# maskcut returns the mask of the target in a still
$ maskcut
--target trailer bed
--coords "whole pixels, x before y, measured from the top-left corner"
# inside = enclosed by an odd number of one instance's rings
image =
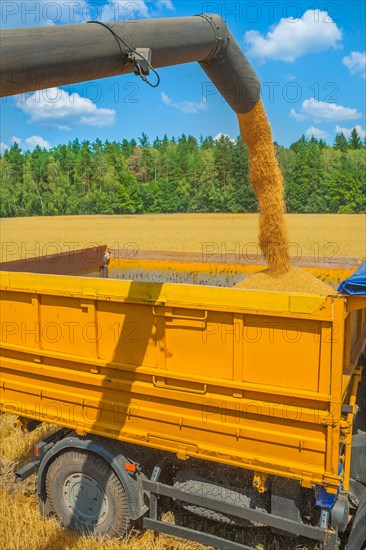
[[[358,364],[366,342],[366,311],[365,296],[327,296],[299,293],[249,291],[235,288],[192,284],[157,283],[89,277],[84,275],[96,269],[100,255],[94,266],[77,264],[79,276],[63,275],[26,272],[12,268],[1,272],[1,357],[0,394],[2,411],[71,428],[79,434],[90,433],[172,452],[182,460],[195,457],[255,470],[262,482],[269,473],[299,480],[305,488],[321,483],[329,492],[336,493],[343,475],[347,491],[351,437],[349,428],[352,424],[359,376]],[[356,265],[334,269],[315,266],[310,269],[322,271],[325,280],[348,276]],[[258,266],[230,265],[242,274],[258,270]],[[140,265],[155,267],[164,260],[140,258]],[[339,467],[341,442],[344,450],[341,455],[343,474]],[[164,266],[168,272],[172,267],[171,257]],[[207,272],[208,263],[201,263],[201,273]],[[229,266],[215,265],[217,273]],[[186,272],[192,267],[187,260]]]

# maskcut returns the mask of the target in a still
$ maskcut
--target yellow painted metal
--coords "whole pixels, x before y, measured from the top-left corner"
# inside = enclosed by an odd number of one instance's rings
[[[341,420],[340,426],[341,428],[341,437],[343,440],[345,446],[343,463],[344,469],[344,480],[343,489],[348,492],[349,488],[350,473],[351,457],[351,449],[353,432],[352,428],[357,405],[356,406],[357,391],[359,383],[361,379],[361,369],[359,369],[354,372],[354,376],[352,385],[349,389],[349,400],[350,412],[347,413],[345,419]]]
[[[262,472],[255,472],[253,478],[253,487],[256,488],[259,493],[264,493],[266,490],[266,483],[268,476],[266,473]]]
[[[54,423],[75,429],[79,434],[91,433],[173,452],[181,459],[196,457],[254,470],[257,482],[272,474],[297,479],[307,488],[318,482],[334,493],[340,482],[338,463],[342,460],[349,476],[350,439],[347,427],[354,417],[342,413],[342,404],[353,406],[359,373],[357,366],[365,344],[366,317],[364,302],[352,297],[257,291],[192,285],[146,283],[107,279],[1,272],[1,361],[0,384],[1,410],[25,417]],[[345,442],[345,454],[340,456],[340,442]]]
[[[242,257],[239,252],[233,256],[237,258],[237,263],[226,262],[225,253],[223,256],[224,263],[215,263],[205,260],[205,255],[203,252],[202,257],[202,261],[183,261],[171,260],[168,262],[165,260],[149,260],[136,258],[129,256],[123,259],[112,258],[110,262],[110,269],[129,270],[140,270],[149,273],[149,271],[173,272],[186,276],[188,273],[188,280],[195,285],[198,274],[206,274],[208,277],[218,275],[222,276],[225,282],[225,277],[242,274],[245,277],[267,268],[267,266],[256,263],[239,263]],[[345,268],[341,269],[337,267],[337,262],[329,265],[332,267],[317,267],[316,262],[312,261],[312,267],[302,267],[307,271],[319,279],[331,285],[336,289],[342,281],[350,276],[355,268]],[[294,265],[296,268],[296,261]]]

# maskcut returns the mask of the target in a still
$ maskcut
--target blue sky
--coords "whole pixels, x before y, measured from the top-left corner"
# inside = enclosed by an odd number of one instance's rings
[[[264,2],[159,0],[154,2],[139,0],[1,0],[1,25],[5,28],[72,23],[81,23],[94,18],[105,20],[154,17],[173,17],[211,12],[222,15],[257,72],[262,84],[262,98],[271,123],[275,141],[287,146],[304,134],[322,137],[331,143],[337,131],[343,131],[347,135],[354,126],[365,136],[365,4],[362,0],[330,2],[271,0]],[[153,90],[132,74],[50,90],[37,97],[32,94],[3,99],[1,105],[1,150],[18,141],[23,149],[31,149],[38,145],[52,147],[76,138],[92,140],[96,138],[114,140],[137,138],[143,131],[152,139],[157,136],[177,136],[184,132],[199,136],[226,134],[234,138],[239,134],[236,116],[218,94],[204,101],[202,91],[207,78],[197,63],[159,69],[162,84]]]

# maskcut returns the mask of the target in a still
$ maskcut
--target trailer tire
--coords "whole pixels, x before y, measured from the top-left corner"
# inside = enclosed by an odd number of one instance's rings
[[[130,525],[130,518],[128,512],[128,500],[124,489],[120,481],[108,463],[91,452],[77,450],[65,452],[57,456],[49,466],[46,476],[46,492],[52,511],[65,527],[72,530],[100,536],[123,537],[127,535]]]
[[[364,550],[366,547],[366,534],[365,530],[366,514],[366,491],[365,491],[359,503],[353,522],[350,534],[346,546],[346,550]]]

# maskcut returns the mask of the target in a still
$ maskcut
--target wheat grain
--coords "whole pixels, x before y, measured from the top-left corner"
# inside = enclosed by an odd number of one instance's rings
[[[290,269],[288,236],[284,216],[284,194],[283,179],[279,165],[276,158],[272,138],[271,129],[261,101],[259,100],[254,108],[247,113],[238,115],[240,128],[243,139],[248,146],[250,163],[250,180],[258,199],[260,210],[260,224],[259,243],[264,255],[268,262],[269,270],[276,275],[284,274]]]
[[[318,294],[323,296],[335,294],[335,291],[329,286],[315,277],[311,273],[299,268],[292,268],[284,274],[275,276],[268,270],[257,273],[238,283],[235,288],[254,290],[280,291],[291,292]]]

